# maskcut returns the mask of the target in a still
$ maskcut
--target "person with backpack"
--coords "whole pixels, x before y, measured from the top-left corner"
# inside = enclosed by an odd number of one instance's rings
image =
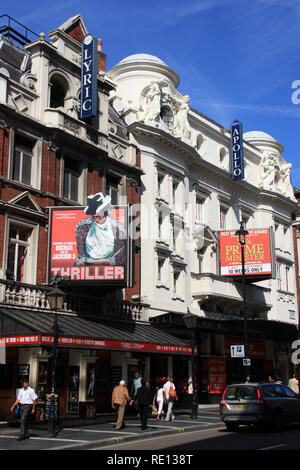
[[[136,396],[136,401],[138,405],[140,414],[141,424],[141,429],[144,430],[147,428],[147,424],[148,414],[149,408],[152,403],[152,396],[150,390],[148,386],[148,382],[144,379],[142,379],[141,382],[142,386],[138,388]]]
[[[172,380],[173,380],[169,375],[167,378],[167,382],[164,384],[163,389],[164,390],[167,403],[167,410],[166,421],[169,421],[170,419],[174,420],[175,419],[175,415],[173,413],[173,408],[174,402],[178,400],[178,397],[176,391],[175,386]]]

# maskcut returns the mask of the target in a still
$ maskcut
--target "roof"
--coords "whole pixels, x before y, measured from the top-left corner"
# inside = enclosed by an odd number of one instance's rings
[[[104,320],[94,321],[83,318],[76,315],[64,314],[58,314],[58,331],[59,336],[65,336],[75,338],[88,338],[111,341],[123,341],[133,343],[137,342],[144,343],[183,347],[189,346],[189,343],[182,340],[146,323],[129,321]],[[25,335],[30,334],[49,335],[53,335],[53,328],[54,314],[50,312],[45,312],[7,308],[0,308],[0,335]],[[1,320],[3,316],[10,320],[9,327],[4,328],[5,321]],[[6,326],[8,324],[6,319]]]

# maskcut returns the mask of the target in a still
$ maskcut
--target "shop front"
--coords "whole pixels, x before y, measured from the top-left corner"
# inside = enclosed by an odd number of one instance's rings
[[[60,314],[58,320],[59,335],[58,340],[56,373],[57,415],[76,414],[86,418],[93,417],[97,413],[111,412],[111,395],[113,388],[122,379],[126,381],[130,393],[133,378],[136,371],[148,380],[154,394],[157,377],[171,375],[175,370],[179,372],[183,389],[189,378],[184,376],[187,370],[187,359],[191,354],[191,348],[187,343],[142,322],[94,322],[79,317]],[[36,420],[42,422],[47,421],[48,405],[48,396],[51,390],[53,337],[52,332],[53,314],[11,309],[2,309],[1,313],[11,320],[16,319],[15,330],[23,330],[23,334],[8,334],[0,338],[6,349],[6,364],[1,364],[0,395],[0,419],[8,419],[12,417],[9,410],[16,397],[17,390],[21,385],[22,378],[28,377],[31,385],[38,393]]]

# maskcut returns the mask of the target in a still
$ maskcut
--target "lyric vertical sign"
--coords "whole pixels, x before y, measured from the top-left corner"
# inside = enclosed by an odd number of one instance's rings
[[[243,140],[242,125],[239,121],[235,120],[231,126],[231,158],[232,180],[239,180],[244,178],[244,168],[243,145]]]
[[[97,93],[97,39],[91,35],[87,35],[84,39],[82,46],[82,57],[81,80],[81,111],[80,116],[82,119],[97,115],[97,104],[98,100]]]

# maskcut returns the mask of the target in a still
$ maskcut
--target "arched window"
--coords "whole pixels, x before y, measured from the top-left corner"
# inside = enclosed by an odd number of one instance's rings
[[[67,94],[68,89],[68,85],[66,80],[61,76],[57,74],[53,75],[50,81],[50,108],[53,108],[64,107],[65,102],[65,98]]]
[[[161,112],[160,115],[162,120],[167,127],[171,127],[172,126],[174,122],[174,118],[173,113],[170,107],[168,106],[164,106],[161,108]]]

